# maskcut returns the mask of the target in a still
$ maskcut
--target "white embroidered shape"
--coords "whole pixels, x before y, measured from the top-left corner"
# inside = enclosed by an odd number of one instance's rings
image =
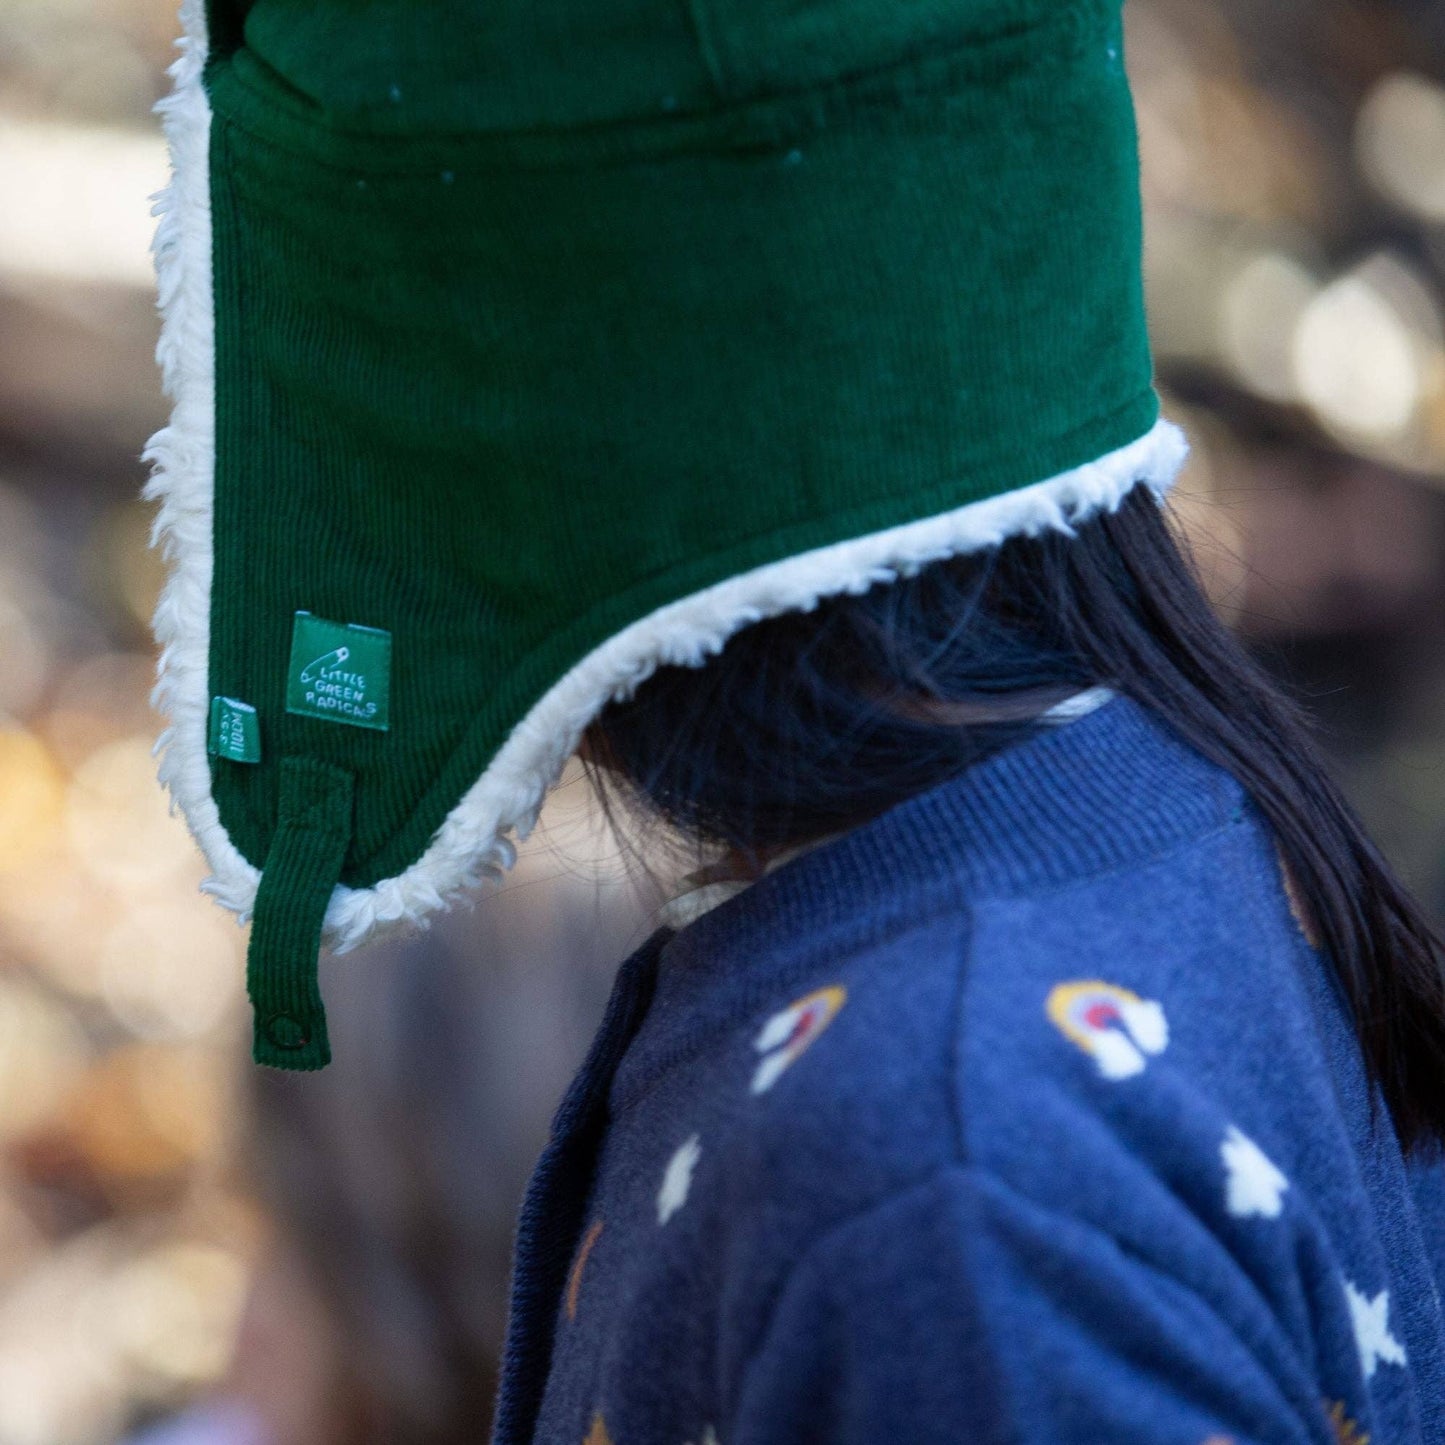
[[[753,1075],[750,1091],[756,1095],[768,1091],[786,1069],[807,1049],[828,1026],[846,1001],[847,991],[842,986],[832,985],[810,993],[769,1018],[754,1040],[754,1050],[763,1055]]]
[[[658,1219],[659,1225],[666,1225],[669,1220],[685,1203],[689,1195],[693,1174],[701,1154],[700,1135],[694,1134],[677,1149],[668,1163],[657,1198]]]
[[[1161,1054],[1168,1045],[1169,1033],[1165,1012],[1159,1003],[1141,998],[1126,989],[1098,980],[1086,980],[1057,984],[1046,1000],[1047,1015],[1065,1036],[1094,1058],[1100,1073],[1109,1080],[1120,1081],[1143,1072],[1148,1056]]]
[[[1118,1080],[1143,1072],[1148,1056],[1161,1053],[1167,1045],[1168,1037],[1167,1023],[1161,1006],[1155,1001],[1140,1000],[1121,1004],[1118,1010],[1125,1029],[1102,1032],[1096,1041],[1095,1055],[1100,1071],[1106,1078]]]
[[[1407,1362],[1404,1348],[1390,1332],[1388,1322],[1389,1292],[1385,1289],[1371,1299],[1367,1297],[1346,1279],[1344,1284],[1364,1377],[1370,1380],[1380,1362],[1402,1366]]]
[[[1282,1196],[1289,1186],[1287,1178],[1258,1146],[1238,1128],[1230,1125],[1219,1150],[1226,1170],[1226,1205],[1229,1213],[1237,1217],[1277,1218],[1282,1210]]]
[[[697,1445],[719,1445],[718,1437],[713,1426],[709,1424],[705,1428],[703,1433]],[[687,1442],[687,1445],[692,1445],[692,1442]]]

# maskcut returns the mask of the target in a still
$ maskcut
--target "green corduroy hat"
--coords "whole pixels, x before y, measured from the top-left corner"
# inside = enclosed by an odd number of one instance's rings
[[[1180,434],[1158,417],[1142,308],[1136,139],[1116,0],[202,0],[186,0],[175,92],[162,106],[174,161],[156,244],[164,320],[160,355],[175,414],[149,450],[171,576],[159,610],[164,777],[209,858],[212,893],[254,924],[248,968],[258,1062],[315,1069],[330,1058],[315,966],[319,942],[350,948],[386,925],[421,919],[478,879],[502,873],[589,720],[663,664],[701,665],[745,624],[1114,506],[1135,483],[1167,487],[1184,454]]]

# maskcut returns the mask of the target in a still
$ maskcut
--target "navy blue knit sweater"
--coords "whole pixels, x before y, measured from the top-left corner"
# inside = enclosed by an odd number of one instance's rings
[[[1238,786],[1121,698],[1070,726],[1042,735],[784,867],[680,932],[658,934],[624,966],[600,1037],[561,1109],[523,1210],[497,1441],[579,1445],[735,1445],[1067,1442],[1071,1445],[1354,1445],[1445,1441],[1445,1340],[1435,1276],[1445,1258],[1445,1191],[1440,1170],[1407,1164],[1367,1082],[1339,992],[1292,912],[1270,837]]]

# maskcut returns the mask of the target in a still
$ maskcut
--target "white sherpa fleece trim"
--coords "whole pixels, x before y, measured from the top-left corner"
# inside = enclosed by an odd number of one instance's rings
[[[1161,420],[1142,438],[1096,461],[1030,486],[918,521],[762,566],[658,609],[606,641],[565,674],[518,723],[486,770],[446,818],[422,856],[402,874],[365,889],[336,888],[326,915],[326,941],[342,952],[395,925],[420,923],[483,878],[499,878],[516,861],[512,837],[524,838],[586,727],[611,700],[627,697],[661,665],[701,665],[743,627],[765,618],[814,607],[821,599],[910,575],[934,561],[995,546],[1011,536],[1064,531],[1097,512],[1114,509],[1138,482],[1165,492],[1180,469],[1188,447],[1176,426]],[[152,439],[144,455],[156,468],[145,495],[161,504],[154,532],[172,567],[153,625],[162,651],[154,703],[170,720],[157,745],[161,779],[186,818],[214,873],[203,887],[245,922],[253,908],[260,874],[231,844],[212,796],[207,746],[215,386],[209,159],[210,109],[201,79],[207,48],[204,0],[183,0],[181,57],[172,68],[174,91],[160,106],[173,162],[172,184],[157,199],[156,258],[163,323],[158,355],[173,408],[170,424]]]

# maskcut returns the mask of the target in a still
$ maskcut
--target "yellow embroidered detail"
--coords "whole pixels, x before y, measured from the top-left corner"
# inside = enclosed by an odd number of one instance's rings
[[[602,1415],[599,1411],[594,1416],[590,1430],[582,1445],[613,1445]]]
[[[570,1274],[566,1294],[566,1313],[569,1320],[574,1320],[576,1316],[582,1277],[588,1258],[603,1228],[603,1221],[598,1220],[588,1230],[581,1244]]]
[[[1291,914],[1309,946],[1317,951],[1320,947],[1321,940],[1292,871],[1281,849],[1276,843],[1276,855],[1283,888]]]
[[[1343,1401],[1327,1402],[1329,1420],[1334,1429],[1337,1445],[1370,1445],[1370,1438],[1368,1434],[1362,1433],[1356,1423],[1346,1415]]]

